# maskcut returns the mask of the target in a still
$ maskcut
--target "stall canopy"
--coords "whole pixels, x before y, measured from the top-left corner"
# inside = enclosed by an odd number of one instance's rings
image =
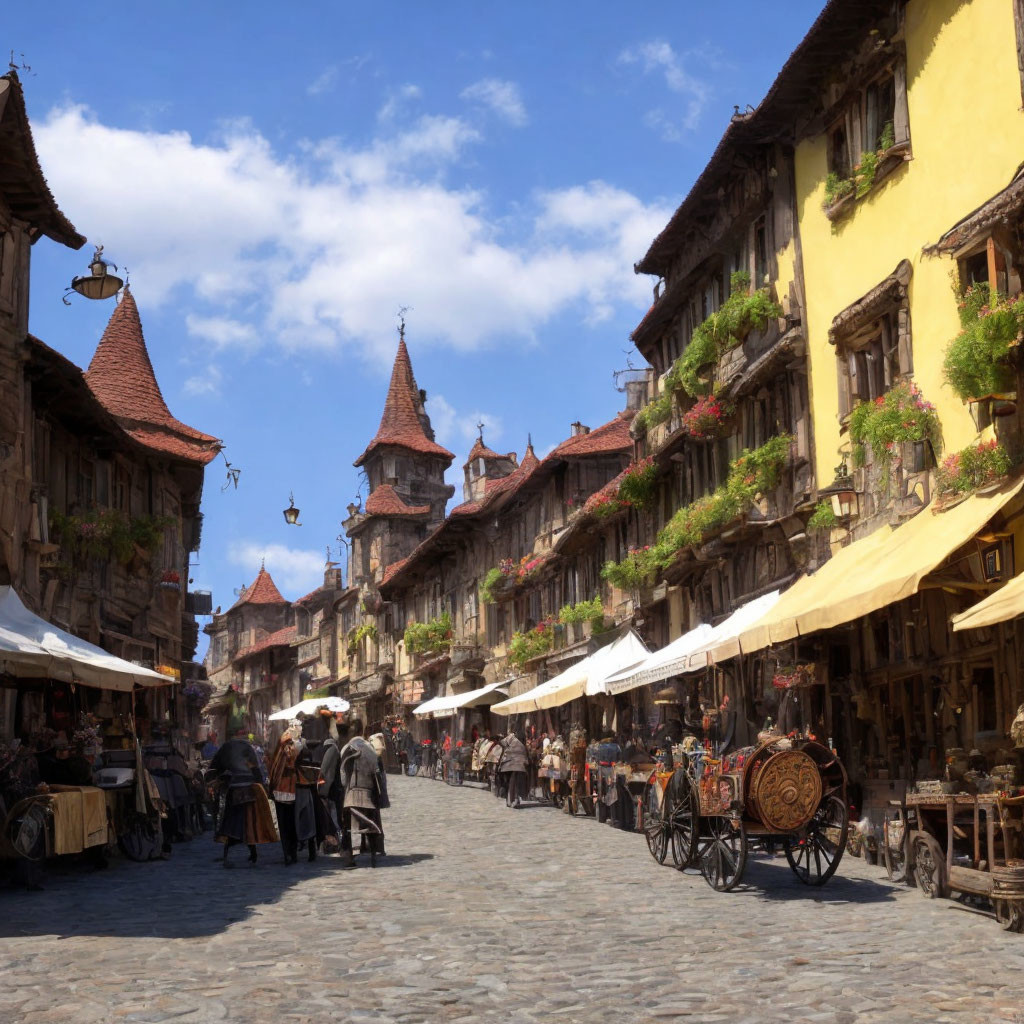
[[[349,701],[335,696],[308,698],[291,707],[277,711],[268,716],[268,721],[285,721],[294,719],[301,713],[305,715],[313,715],[320,709],[325,709],[331,712],[338,713],[347,712],[350,708]]]
[[[16,678],[51,679],[109,690],[130,691],[136,686],[153,687],[176,683],[174,679],[119,658],[55,626],[28,610],[12,587],[3,584],[0,588],[0,674],[8,674]]]
[[[413,713],[419,716],[432,713],[436,717],[447,716],[455,713],[459,709],[492,704],[507,696],[508,680],[490,684],[470,691],[445,697],[435,697],[414,709]]]
[[[708,639],[713,630],[710,625],[702,624],[684,634],[662,649],[652,653],[638,665],[629,667],[611,676],[607,681],[608,693],[617,694],[669,678],[687,670],[688,656]]]
[[[973,538],[986,523],[1022,491],[1024,480],[1018,479],[989,492],[975,494],[953,508],[938,513],[927,507],[899,528],[887,526],[841,550],[814,574],[799,579],[766,614],[739,635],[734,650],[710,651],[713,660],[749,653],[801,636],[847,623],[916,593],[924,580],[955,550]]]
[[[507,715],[557,707],[581,696],[608,693],[607,681],[613,675],[638,664],[648,655],[648,651],[635,632],[630,631],[553,678],[516,697],[493,705],[491,711]]]
[[[967,610],[952,617],[953,630],[958,631],[991,626],[1024,615],[1024,575],[1020,575],[1012,579],[1001,588]]]

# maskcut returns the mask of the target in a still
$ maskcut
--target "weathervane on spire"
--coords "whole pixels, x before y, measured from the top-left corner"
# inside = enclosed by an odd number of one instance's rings
[[[405,321],[405,314],[413,308],[405,305],[399,308],[397,315],[399,319],[399,330],[400,340],[404,341]]]
[[[477,427],[480,441],[483,442],[483,432],[485,424],[482,421],[477,423]]]

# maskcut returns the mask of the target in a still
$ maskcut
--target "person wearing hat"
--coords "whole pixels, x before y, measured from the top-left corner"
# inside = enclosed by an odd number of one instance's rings
[[[369,849],[372,867],[376,867],[376,856],[385,854],[380,809],[388,806],[385,780],[380,757],[363,735],[363,724],[357,719],[350,722],[350,738],[340,753],[340,769],[344,782],[342,867],[355,868],[355,863],[351,838],[351,828],[356,826]]]
[[[267,797],[263,787],[258,760],[255,751],[246,738],[245,725],[238,725],[234,735],[220,747],[211,764],[211,769],[218,774],[224,787],[223,806],[213,839],[224,844],[222,863],[229,868],[228,852],[233,845],[244,843],[249,847],[249,863],[257,863],[257,845],[276,842],[278,838]]]
[[[317,844],[323,838],[319,825],[322,815],[317,814],[317,804],[321,803],[315,791],[317,773],[302,735],[302,723],[294,720],[280,738],[270,769],[270,783],[277,813],[285,865],[297,863],[299,844],[307,848],[309,861],[315,861]]]

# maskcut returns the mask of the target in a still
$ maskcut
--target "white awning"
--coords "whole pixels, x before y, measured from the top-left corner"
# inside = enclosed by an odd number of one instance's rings
[[[521,695],[493,705],[491,711],[506,715],[561,706],[581,696],[608,693],[607,681],[611,676],[639,663],[648,655],[648,651],[635,632],[631,631],[585,658],[558,675]]]
[[[457,709],[480,706],[494,703],[507,695],[507,687],[510,681],[506,680],[500,682],[492,683],[476,689],[459,694],[432,698],[413,710],[416,715],[431,714],[435,717],[444,717],[454,714]]]
[[[635,688],[664,680],[686,671],[689,656],[709,639],[714,630],[710,625],[702,624],[684,634],[662,649],[652,653],[640,664],[626,669],[617,673],[607,680],[608,692],[618,694]]]
[[[740,651],[739,637],[753,624],[769,613],[781,599],[781,591],[774,590],[745,604],[716,627],[704,648],[694,652],[690,658],[690,670],[694,671],[713,663],[717,663],[739,655]]]
[[[309,716],[314,714],[322,708],[334,713],[344,713],[350,709],[350,703],[343,698],[335,696],[308,698],[291,707],[277,711],[268,716],[268,721],[289,721],[296,718],[299,713]]]
[[[136,686],[151,687],[175,684],[177,680],[141,666],[137,666],[59,628],[28,610],[12,587],[4,585],[0,587],[0,674],[8,674],[16,678],[48,678],[102,689],[130,691]]]

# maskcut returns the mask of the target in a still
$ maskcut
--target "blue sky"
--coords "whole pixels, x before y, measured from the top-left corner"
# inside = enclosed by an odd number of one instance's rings
[[[604,0],[588,3],[194,3],[21,5],[5,12],[0,44],[32,69],[21,72],[41,161],[58,203],[76,226],[130,274],[152,358],[167,402],[179,419],[225,439],[227,459],[242,470],[238,488],[222,491],[223,459],[207,470],[203,546],[191,576],[225,606],[258,569],[261,554],[287,597],[312,590],[360,482],[352,462],[376,430],[396,341],[396,310],[407,305],[409,351],[440,441],[458,454],[453,483],[481,419],[492,447],[522,452],[528,431],[541,454],[566,436],[574,419],[598,426],[623,405],[611,376],[630,359],[629,334],[649,304],[652,282],[631,271],[714,150],[734,105],[756,104],[821,7],[819,0],[711,5],[680,2],[649,9]],[[84,271],[90,247],[76,254],[43,239],[34,249],[30,330],[85,367],[114,305],[59,299],[71,277]],[[303,527],[288,528],[281,514],[293,490]]]

